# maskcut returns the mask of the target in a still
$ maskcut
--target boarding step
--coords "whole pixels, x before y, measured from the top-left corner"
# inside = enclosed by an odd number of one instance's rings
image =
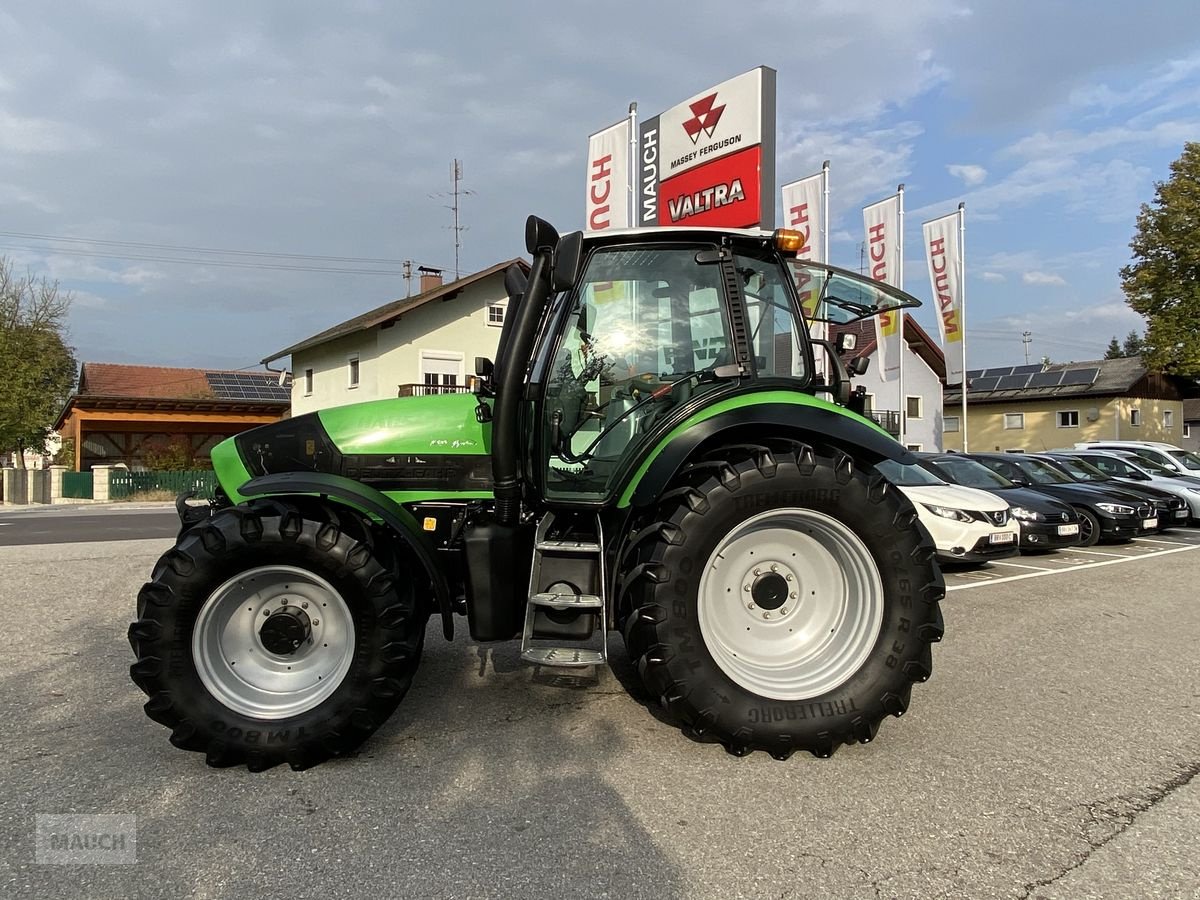
[[[569,553],[589,553],[598,554],[601,549],[600,544],[594,541],[576,540],[545,539],[537,542],[536,549],[542,551]]]
[[[541,665],[563,667],[583,667],[605,664],[605,654],[599,650],[579,648],[531,648],[523,650],[521,657],[526,662]]]
[[[593,595],[566,593],[546,593],[533,594],[528,601],[535,606],[548,607],[560,610],[569,609],[581,610],[586,609],[603,609],[603,602],[600,597]]]

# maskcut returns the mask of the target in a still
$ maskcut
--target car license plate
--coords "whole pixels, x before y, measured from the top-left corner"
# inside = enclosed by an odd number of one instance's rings
[[[1158,518],[1150,518],[1142,520],[1142,527],[1147,529],[1156,528],[1158,525]]]
[[[1061,536],[1074,535],[1078,534],[1079,530],[1078,524],[1069,524],[1067,525],[1061,525],[1057,527],[1057,534]]]
[[[1014,542],[1015,534],[1011,532],[1005,532],[1003,533],[993,533],[989,539],[990,543],[995,544],[1001,544]]]
[[[1185,518],[1188,514],[1188,510],[1184,509],[1174,510],[1174,517],[1179,518]]]

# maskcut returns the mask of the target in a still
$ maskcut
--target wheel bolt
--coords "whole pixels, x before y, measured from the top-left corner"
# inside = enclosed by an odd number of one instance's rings
[[[782,607],[780,610],[781,615],[785,615],[789,612],[788,611],[787,607]]]
[[[773,573],[778,571],[778,565],[776,564],[772,564],[770,568]]]
[[[309,604],[307,603],[309,602],[303,602],[302,601],[301,606],[303,609],[307,609]]]
[[[313,619],[312,621],[312,625],[314,626],[318,626],[320,624],[320,620],[318,619]]]
[[[794,592],[792,592],[789,598],[793,600],[797,599],[797,594]]]
[[[280,599],[281,605],[285,606],[288,605],[288,601],[286,597]]]
[[[786,577],[786,581],[791,582],[794,580],[794,576],[790,574],[789,573]]]
[[[270,616],[270,611],[266,609],[264,609],[264,616]]]
[[[747,603],[746,606],[747,609],[752,610],[756,607],[754,603]]]
[[[770,612],[764,611],[762,615],[764,619],[769,619],[772,617],[771,616]]]
[[[757,576],[761,574],[761,570],[759,568],[755,568],[754,570],[753,568],[753,573],[756,577]]]
[[[751,590],[751,586],[749,584],[745,584],[743,587],[744,592],[748,592]]]

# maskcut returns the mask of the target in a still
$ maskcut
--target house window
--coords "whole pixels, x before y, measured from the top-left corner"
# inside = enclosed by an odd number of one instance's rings
[[[1191,424],[1186,422],[1183,424],[1182,435],[1183,438],[1191,438]]]
[[[506,311],[506,304],[488,304],[487,311],[487,325],[499,327],[503,325]]]
[[[452,351],[424,351],[420,351],[421,371],[423,386],[417,390],[421,394],[434,394],[457,393],[462,391],[464,371],[464,354]]]
[[[1173,428],[1173,410],[1163,410],[1163,428],[1168,430]]]
[[[908,396],[906,399],[906,416],[910,419],[922,419],[922,398],[919,396]]]
[[[1006,413],[1004,416],[1004,429],[1009,430],[1023,430],[1024,426],[1024,413]]]
[[[943,433],[955,433],[959,431],[960,425],[960,419],[956,416],[945,416],[943,422]]]
[[[1077,410],[1057,411],[1057,426],[1060,428],[1073,428],[1079,426],[1079,413]]]
[[[919,444],[907,444],[906,449],[916,452],[920,452],[922,449],[922,445],[918,443]]]
[[[311,367],[304,370],[304,392],[305,396],[310,396],[313,392],[314,371]]]
[[[360,361],[358,355],[348,357],[348,388],[353,389],[358,388],[360,381]]]
[[[1130,426],[1141,426],[1141,418],[1140,409],[1134,408],[1130,410]]]
[[[864,396],[864,410],[867,412],[871,412],[875,407],[875,395],[872,393],[866,393]]]

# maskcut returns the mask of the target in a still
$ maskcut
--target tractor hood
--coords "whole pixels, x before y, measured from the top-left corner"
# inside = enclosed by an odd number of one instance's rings
[[[476,398],[470,394],[449,394],[389,399],[337,407],[297,416],[241,433],[215,447],[211,457],[222,488],[231,499],[238,499],[238,488],[252,477],[289,472],[320,472],[353,478],[384,492],[479,493],[491,490],[491,426],[476,420]]]

